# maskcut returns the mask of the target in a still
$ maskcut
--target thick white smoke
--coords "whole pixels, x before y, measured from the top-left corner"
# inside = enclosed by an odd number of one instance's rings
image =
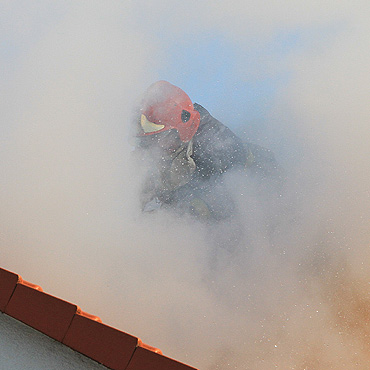
[[[203,369],[343,369],[366,368],[369,361],[368,299],[370,218],[369,79],[370,50],[366,3],[358,2],[357,8],[343,2],[279,1],[272,4],[240,1],[198,2],[143,1],[114,4],[68,2],[57,6],[45,1],[36,5],[24,2],[1,4],[1,147],[0,238],[1,266],[21,274],[25,279],[41,285],[46,291],[79,304],[83,309],[163,350],[165,354]],[[253,181],[230,178],[242,217],[245,235],[240,251],[213,250],[207,229],[189,219],[180,222],[167,214],[141,215],[138,209],[137,193],[141,169],[133,168],[130,158],[131,143],[128,136],[131,110],[137,96],[153,81],[165,77],[158,74],[168,62],[169,45],[178,40],[191,40],[205,34],[216,34],[238,48],[234,80],[246,81],[285,71],[290,76],[274,102],[260,142],[272,149],[288,174],[285,187],[279,200],[260,193]],[[299,44],[286,53],[262,53],[263,46],[273,44],[276,36],[299,32]],[[233,105],[226,100],[224,110]]]

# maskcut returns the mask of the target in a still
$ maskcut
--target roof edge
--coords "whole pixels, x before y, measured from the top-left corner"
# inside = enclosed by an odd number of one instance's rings
[[[77,305],[44,292],[40,286],[26,281],[19,275],[0,267],[0,311],[16,319],[73,349],[113,370],[140,370],[144,369],[161,370],[196,370],[195,368],[177,361],[171,358],[164,356],[161,350],[144,343],[139,338],[103,323],[100,318],[83,311]]]

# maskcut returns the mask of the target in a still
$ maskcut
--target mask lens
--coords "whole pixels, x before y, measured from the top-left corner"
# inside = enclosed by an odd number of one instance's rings
[[[184,123],[188,122],[191,116],[190,112],[186,111],[187,110],[182,110],[181,117],[182,122]]]

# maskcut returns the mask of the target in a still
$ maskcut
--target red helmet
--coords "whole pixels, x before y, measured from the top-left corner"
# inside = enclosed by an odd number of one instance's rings
[[[139,135],[144,136],[156,134],[165,131],[173,129],[177,130],[181,141],[186,142],[190,141],[198,129],[200,121],[200,116],[199,112],[195,110],[191,100],[187,94],[181,89],[165,81],[158,81],[151,85],[145,93],[141,105],[141,109],[140,128]]]

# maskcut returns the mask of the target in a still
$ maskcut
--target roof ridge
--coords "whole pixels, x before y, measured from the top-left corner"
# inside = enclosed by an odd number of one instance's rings
[[[158,370],[196,370],[195,368],[177,361],[171,358],[164,356],[161,350],[144,343],[139,338],[103,323],[100,318],[83,311],[79,306],[44,292],[40,286],[26,281],[19,275],[0,267],[0,311],[26,324],[73,349],[113,370],[141,370],[145,369]]]

